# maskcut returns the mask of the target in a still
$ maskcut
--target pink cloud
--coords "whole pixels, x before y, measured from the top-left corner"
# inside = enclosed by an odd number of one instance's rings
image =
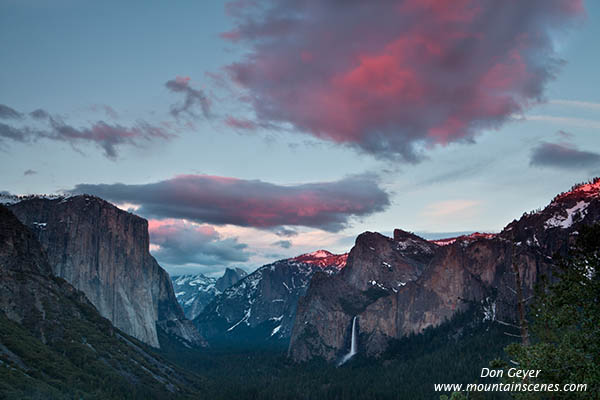
[[[327,140],[353,146],[377,155],[402,158],[414,162],[420,158],[416,148],[471,139],[483,130],[497,127],[541,98],[545,84],[553,77],[559,62],[553,51],[549,32],[563,28],[584,13],[581,0],[564,0],[498,1],[462,0],[450,2],[434,0],[417,0],[341,3],[322,1],[265,0],[253,2],[232,2],[226,7],[237,25],[223,37],[247,44],[251,50],[246,57],[226,67],[231,79],[247,90],[247,97],[260,123],[290,123],[300,131]]]
[[[478,201],[461,199],[459,200],[450,200],[433,203],[427,206],[423,211],[423,215],[436,218],[455,217],[459,217],[473,214],[477,209],[480,204]]]
[[[389,204],[388,194],[380,188],[375,178],[369,175],[354,176],[332,182],[322,182],[293,185],[279,185],[257,180],[250,180],[204,175],[181,175],[161,182],[138,185],[113,184],[109,185],[77,185],[72,192],[94,194],[116,203],[128,203],[140,205],[136,212],[149,218],[166,219],[186,219],[191,221],[222,225],[226,224],[267,229],[293,225],[314,227],[330,231],[338,231],[344,228],[352,217],[367,216],[385,209]],[[160,225],[150,225],[151,230],[162,229]]]

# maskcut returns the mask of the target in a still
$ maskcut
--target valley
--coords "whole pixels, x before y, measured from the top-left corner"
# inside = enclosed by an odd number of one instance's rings
[[[94,197],[78,196],[67,198],[27,198],[2,209],[4,243],[2,315],[3,320],[2,363],[13,372],[5,376],[9,393],[20,393],[18,387],[33,379],[39,394],[67,390],[56,385],[48,369],[31,379],[31,346],[49,354],[62,348],[66,334],[81,350],[50,362],[68,363],[86,372],[85,366],[71,357],[94,359],[100,345],[107,357],[118,348],[130,355],[121,362],[138,364],[141,371],[149,371],[138,358],[154,364],[151,381],[167,390],[160,397],[184,398],[196,390],[206,398],[230,398],[234,392],[243,398],[380,398],[431,397],[432,382],[477,382],[476,372],[494,359],[506,357],[503,349],[519,335],[507,334],[509,324],[518,324],[515,283],[526,297],[533,298],[535,285],[545,276],[552,277],[555,255],[566,256],[580,229],[600,222],[600,179],[596,179],[556,196],[546,208],[525,214],[496,234],[473,234],[440,240],[428,240],[397,228],[391,238],[372,232],[362,233],[349,253],[335,255],[324,249],[268,264],[249,273],[239,268],[227,268],[219,279],[198,274],[170,278],[149,254],[146,221]],[[109,374],[125,378],[122,388],[141,383],[121,366]],[[64,298],[87,311],[59,312],[53,303]],[[17,302],[29,299],[23,290],[48,297],[16,307]],[[100,339],[108,329],[87,325],[86,318],[108,327],[110,339]],[[92,380],[76,390],[85,390],[100,382]],[[454,363],[452,370],[439,367]]]

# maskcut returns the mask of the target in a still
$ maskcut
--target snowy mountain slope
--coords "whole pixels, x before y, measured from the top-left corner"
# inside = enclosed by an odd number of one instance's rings
[[[323,250],[302,255],[295,258],[281,260],[261,267],[216,297],[194,321],[197,327],[208,336],[213,343],[241,343],[250,344],[276,342],[286,342],[290,336],[299,298],[305,294],[313,275],[318,271],[331,275],[336,274],[345,264],[346,254],[336,255]]]
[[[208,277],[202,274],[194,274],[174,276],[172,278],[173,286],[177,300],[182,307],[184,313],[187,318],[192,319],[196,318],[202,311],[215,297],[247,275],[246,271],[239,268],[227,268],[224,273],[220,278]]]

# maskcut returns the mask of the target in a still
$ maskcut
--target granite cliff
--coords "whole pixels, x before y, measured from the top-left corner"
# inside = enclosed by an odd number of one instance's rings
[[[316,273],[306,294],[300,299],[289,348],[289,355],[298,362],[318,357],[333,361],[340,358],[349,349],[352,319],[357,316],[359,339],[359,351],[371,355],[377,355],[384,351],[391,340],[422,332],[425,328],[438,326],[459,312],[477,306],[485,319],[515,320],[517,276],[525,299],[533,295],[533,287],[541,275],[550,275],[554,253],[565,254],[577,234],[579,226],[600,222],[600,180],[574,186],[570,191],[557,196],[545,209],[525,214],[509,224],[498,234],[476,234],[435,241],[428,241],[410,233],[397,229],[393,238],[370,232],[363,233],[357,239],[348,257],[347,266],[335,277]]]
[[[0,204],[0,398],[7,398],[123,398],[134,393],[143,398],[187,398],[197,393],[193,388],[196,383],[187,379],[186,375],[156,355],[142,343],[122,332],[101,316],[85,295],[63,279],[54,275],[46,254],[34,234],[28,229],[5,207]]]
[[[224,274],[216,280],[215,286],[220,292],[224,291],[235,284],[248,274],[242,269],[238,268],[232,269],[234,268],[226,268]]]
[[[174,337],[190,346],[205,344],[191,322],[186,319],[176,299],[169,276],[149,253],[149,240],[147,220],[122,210],[97,197],[82,195],[65,198],[30,198],[11,205],[10,209],[36,236],[46,253],[54,274],[64,279],[83,292],[100,313],[117,327],[132,336],[155,347],[160,347],[156,329],[162,329],[170,337]]]

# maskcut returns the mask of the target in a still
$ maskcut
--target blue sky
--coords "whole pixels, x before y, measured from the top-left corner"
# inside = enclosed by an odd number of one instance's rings
[[[103,135],[91,140],[31,134],[48,126],[29,117],[1,121],[16,129],[30,128],[28,139],[16,140],[0,136],[0,190],[21,194],[70,191],[84,184],[89,191],[103,191],[114,202],[138,209],[143,216],[156,220],[153,253],[171,273],[202,271],[214,275],[229,265],[240,265],[249,270],[269,261],[325,247],[333,252],[348,252],[357,234],[366,230],[389,233],[396,227],[417,232],[497,231],[524,212],[546,205],[556,193],[566,190],[573,184],[600,175],[600,164],[595,156],[600,153],[600,95],[597,90],[600,56],[596,50],[599,31],[600,4],[585,1],[585,16],[577,15],[563,25],[556,24],[557,10],[526,10],[547,19],[538,28],[550,37],[555,54],[563,61],[552,79],[540,79],[542,103],[533,99],[538,93],[517,93],[520,104],[529,101],[519,114],[504,115],[502,121],[476,119],[475,130],[451,132],[449,141],[409,132],[399,146],[392,140],[403,132],[402,121],[385,114],[394,129],[383,136],[385,148],[370,148],[369,129],[384,126],[379,120],[358,117],[346,133],[333,132],[311,104],[314,94],[302,94],[302,86],[321,83],[320,68],[338,62],[329,73],[341,73],[345,47],[342,43],[334,61],[321,56],[309,69],[287,64],[290,75],[303,76],[300,84],[284,79],[270,81],[255,61],[291,55],[290,49],[307,49],[306,60],[325,51],[310,42],[310,34],[300,26],[284,41],[275,24],[268,25],[269,5],[246,15],[243,2],[174,2],[0,1],[0,103],[22,114],[41,109],[84,136],[95,131],[84,129],[100,121],[113,127],[158,126],[167,139],[144,132],[141,140],[116,142],[116,155],[108,158]],[[167,190],[181,183],[180,175],[236,178],[233,197],[222,198],[222,186],[215,186],[215,200],[204,200],[202,213],[190,215],[156,207],[156,199],[115,194],[115,188],[96,185],[121,183],[131,186],[130,194],[149,185]],[[375,49],[367,57],[395,56],[393,26],[358,20],[357,27],[376,30],[378,40],[391,40],[389,47],[376,48],[361,37],[355,42]],[[207,98],[211,115],[204,116],[196,103],[175,117],[172,107],[183,107],[190,92],[193,99]],[[343,32],[349,19],[329,18],[330,9],[322,7],[307,16],[316,21],[325,16]],[[234,208],[221,207],[223,201],[238,201],[261,215],[261,219],[238,214]],[[536,65],[546,48],[522,50],[528,66]],[[270,30],[266,39],[258,39],[248,23],[253,18]],[[312,218],[300,218],[289,211],[307,199],[310,207],[297,213],[319,212]],[[414,144],[422,156],[419,162],[408,161],[402,150]],[[248,201],[269,202],[282,217],[265,216],[265,210]],[[227,65],[236,73],[251,71],[254,80],[234,79],[225,74]],[[310,110],[280,100],[291,90]],[[234,128],[227,118],[254,123],[253,129]],[[428,117],[432,111],[425,107],[405,125]],[[183,91],[177,92],[164,85],[169,81],[179,82]],[[222,33],[235,32],[243,38],[232,40]],[[340,189],[342,183],[355,189],[349,194]],[[286,236],[277,231],[281,226],[294,232]],[[405,98],[389,98],[401,108]],[[332,40],[351,41],[334,33]],[[562,160],[561,149],[571,151]],[[329,192],[333,200],[318,197]],[[322,217],[329,225],[314,222]],[[562,146],[555,153],[550,145]],[[395,66],[412,68],[397,61]]]

